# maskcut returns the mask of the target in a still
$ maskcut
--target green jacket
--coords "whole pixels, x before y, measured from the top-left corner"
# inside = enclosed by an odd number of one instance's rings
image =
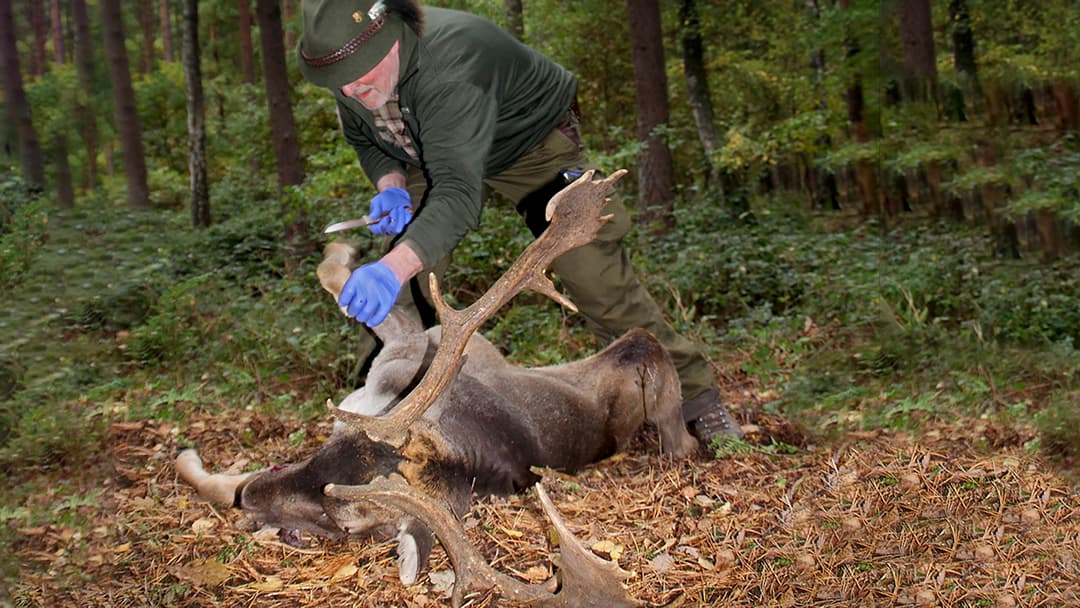
[[[364,172],[374,184],[389,171],[403,173],[406,162],[421,167],[430,182],[426,198],[402,237],[411,246],[427,268],[449,255],[466,233],[478,226],[482,208],[483,179],[503,171],[538,143],[562,120],[572,103],[578,84],[574,75],[484,18],[452,10],[425,7],[426,27],[420,39],[407,27],[400,47],[402,71],[398,89],[403,117],[420,158],[419,163],[377,135],[372,112],[337,90],[335,96],[345,138],[355,148]]]

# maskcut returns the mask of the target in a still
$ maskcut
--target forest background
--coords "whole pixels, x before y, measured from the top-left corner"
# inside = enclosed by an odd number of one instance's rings
[[[971,0],[734,2],[728,1],[461,0],[431,3],[483,14],[579,75],[585,142],[603,168],[632,170],[620,186],[637,219],[630,246],[637,265],[676,327],[703,345],[740,421],[752,431],[747,442],[714,446],[721,455],[795,452],[864,432],[945,433],[988,424],[1002,436],[978,436],[969,447],[979,453],[1014,447],[1072,480],[1080,441],[1080,106],[1080,3]],[[0,126],[0,269],[5,303],[0,325],[0,461],[4,479],[1,512],[5,587],[36,567],[14,559],[29,530],[89,527],[83,507],[102,502],[92,486],[127,425],[170,425],[173,443],[184,444],[185,425],[203,415],[225,423],[235,442],[250,448],[267,432],[229,414],[240,410],[297,422],[286,444],[297,450],[317,444],[302,424],[326,417],[322,402],[362,382],[361,356],[371,339],[340,315],[313,279],[326,225],[365,212],[372,189],[339,133],[331,96],[300,79],[293,53],[300,26],[296,0],[0,0],[4,119]],[[516,300],[483,330],[514,362],[545,365],[581,357],[598,347],[581,320],[527,295]],[[487,207],[481,229],[462,242],[447,280],[451,300],[466,304],[490,284],[529,240],[527,231],[507,204]],[[374,256],[377,240],[350,234]]]

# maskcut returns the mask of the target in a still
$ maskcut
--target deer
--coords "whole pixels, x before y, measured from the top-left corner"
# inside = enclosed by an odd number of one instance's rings
[[[508,301],[526,289],[541,293],[571,310],[577,310],[544,273],[554,258],[591,240],[610,216],[601,214],[612,186],[626,171],[595,180],[590,170],[551,199],[545,212],[550,225],[479,298],[461,311],[446,304],[434,274],[428,280],[440,325],[426,331],[406,313],[396,309],[374,331],[384,343],[371,368],[365,385],[336,406],[326,401],[336,421],[335,430],[314,455],[298,463],[238,475],[208,473],[194,448],[181,451],[175,461],[176,472],[206,500],[224,506],[237,506],[259,523],[282,529],[283,540],[296,540],[298,530],[331,538],[350,536],[396,537],[399,580],[406,585],[415,583],[437,539],[447,553],[456,575],[451,605],[459,607],[469,592],[497,589],[508,599],[539,606],[637,606],[623,584],[629,573],[590,552],[570,531],[545,492],[536,470],[545,468],[571,473],[625,448],[647,421],[657,428],[661,453],[678,459],[696,452],[699,443],[688,433],[680,412],[680,385],[675,367],[663,346],[646,330],[631,330],[594,356],[565,364],[531,368],[514,367],[476,330]],[[468,541],[461,522],[475,495],[506,495],[532,486],[560,538],[561,567],[553,584],[530,585],[495,570]],[[356,261],[356,250],[337,240],[327,245],[316,275],[335,302]]]

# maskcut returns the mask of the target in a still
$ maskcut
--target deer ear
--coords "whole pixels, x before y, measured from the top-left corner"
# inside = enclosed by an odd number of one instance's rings
[[[397,563],[399,571],[399,579],[403,585],[408,586],[416,583],[421,571],[428,561],[434,542],[434,537],[431,531],[422,522],[412,517],[404,517],[399,524],[399,531],[397,537]]]

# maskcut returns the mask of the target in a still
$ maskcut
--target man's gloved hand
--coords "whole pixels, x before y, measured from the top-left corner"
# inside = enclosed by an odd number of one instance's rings
[[[375,327],[385,319],[397,298],[401,285],[392,270],[384,262],[378,261],[360,267],[353,271],[343,287],[338,302],[341,307],[347,310],[349,316],[371,327]]]
[[[396,235],[402,232],[412,218],[411,198],[405,189],[394,187],[385,189],[374,197],[371,201],[369,216],[372,223],[369,227],[373,233],[383,235]]]

